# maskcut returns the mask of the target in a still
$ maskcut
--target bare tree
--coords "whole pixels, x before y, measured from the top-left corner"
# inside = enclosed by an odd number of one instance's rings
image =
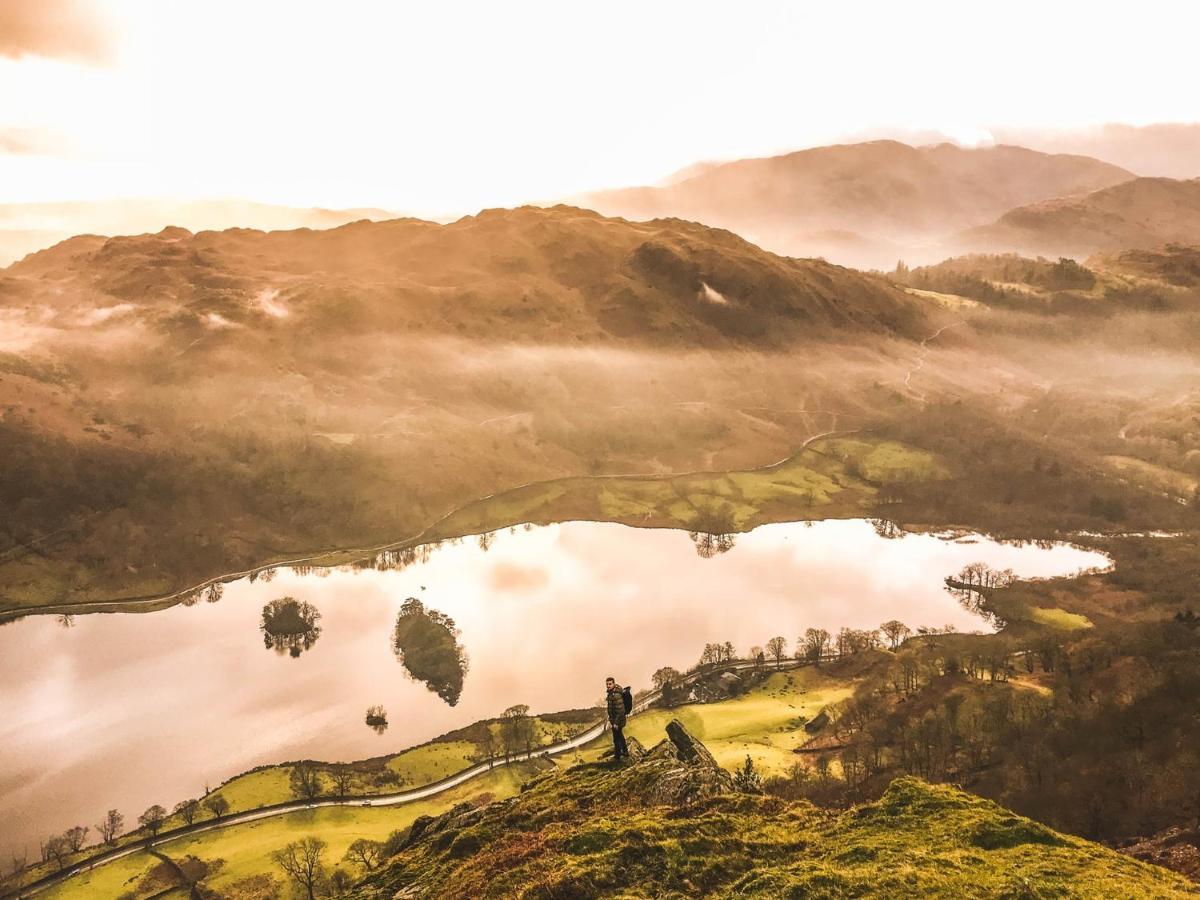
[[[350,766],[342,765],[338,765],[332,771],[332,777],[336,794],[339,799],[345,799],[349,792],[352,786],[354,777],[354,771]]]
[[[71,852],[77,852],[82,849],[86,840],[89,828],[77,825],[64,832],[63,836]]]
[[[761,646],[756,645],[749,648],[749,658],[755,662],[755,669],[761,669],[765,661],[765,652]]]
[[[101,823],[98,823],[96,827],[104,843],[110,845],[114,844],[116,837],[120,834],[124,827],[124,817],[117,809],[110,809]]]
[[[343,858],[344,861],[360,866],[366,871],[371,871],[378,865],[382,856],[383,845],[378,841],[362,838],[358,838],[350,844]]]
[[[306,892],[308,900],[315,900],[317,887],[324,875],[324,867],[323,856],[327,845],[325,841],[313,836],[309,836],[299,841],[289,843],[283,848],[270,854],[272,861],[300,888]]]
[[[786,655],[787,640],[781,636],[774,636],[766,642],[766,649],[768,654],[774,659],[777,669],[779,668],[783,659]]]
[[[897,650],[907,637],[912,633],[910,628],[898,620],[893,619],[886,622],[880,626],[880,630],[888,640],[889,648],[893,651]]]
[[[513,752],[523,745],[528,751],[532,747],[534,728],[533,723],[528,715],[529,709],[528,705],[518,704],[507,708],[502,715],[501,731],[506,761],[510,758]]]
[[[475,742],[479,758],[488,762],[491,769],[497,750],[497,741],[489,723],[484,723],[478,737]]]
[[[46,840],[42,847],[42,853],[45,861],[54,860],[60,871],[66,867],[66,862],[71,850],[65,835],[53,835]]]
[[[289,778],[289,785],[293,793],[299,798],[312,800],[320,796],[322,789],[322,781],[320,769],[310,763],[302,762],[293,766]]]
[[[214,819],[219,820],[230,810],[230,802],[220,794],[213,794],[205,799],[203,804],[212,814]]]
[[[825,629],[813,628],[807,628],[803,636],[803,646],[805,658],[817,666],[827,651],[831,640],[831,635]]]
[[[182,801],[175,806],[173,810],[175,814],[179,815],[186,825],[193,825],[200,807],[199,801],[192,799]]]

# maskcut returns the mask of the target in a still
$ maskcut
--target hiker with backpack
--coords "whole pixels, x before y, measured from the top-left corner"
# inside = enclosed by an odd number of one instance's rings
[[[629,758],[629,752],[623,732],[628,714],[632,711],[633,703],[631,690],[627,687],[623,688],[617,685],[614,678],[610,676],[606,680],[606,701],[608,720],[612,729],[614,746],[614,761],[619,762],[622,757]]]

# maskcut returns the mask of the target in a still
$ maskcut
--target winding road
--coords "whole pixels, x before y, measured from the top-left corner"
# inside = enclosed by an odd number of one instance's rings
[[[581,748],[601,737],[607,729],[607,722],[602,720],[570,738],[557,743],[472,766],[438,781],[394,793],[351,797],[288,801],[177,828],[154,837],[138,840],[88,858],[18,889],[2,889],[1,898],[29,898],[50,889],[76,875],[145,850],[150,851],[177,840],[218,829],[248,823],[305,810],[340,806],[377,807],[397,806],[426,799],[448,791],[495,769],[541,757],[553,757]],[[752,668],[760,664],[751,660],[737,660],[688,675],[684,680],[684,685],[720,673]],[[642,712],[661,697],[661,691],[653,690],[636,699],[632,715]],[[808,661],[789,660],[785,665],[774,667],[776,671],[790,670],[809,665]]]
[[[715,471],[696,471],[680,473],[627,473],[607,475],[585,475],[535,481],[504,488],[455,507],[412,536],[374,547],[360,548],[336,548],[268,563],[242,571],[226,573],[172,593],[160,595],[80,602],[0,611],[0,624],[34,615],[68,615],[110,611],[130,611],[132,607],[167,605],[214,586],[282,567],[317,563],[335,555],[347,555],[359,559],[418,544],[440,525],[462,510],[504,494],[541,484],[548,484],[569,478],[582,478],[596,480],[668,479],[698,475],[721,474]],[[830,430],[813,435],[804,440],[796,450],[778,461],[740,471],[751,472],[764,471],[781,466],[809,447],[815,441],[838,434],[858,433],[859,429],[841,431]]]

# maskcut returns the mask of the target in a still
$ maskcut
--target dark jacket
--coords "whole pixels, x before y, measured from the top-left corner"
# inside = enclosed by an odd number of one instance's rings
[[[611,724],[618,728],[623,728],[626,723],[626,715],[622,690],[621,686],[616,685],[606,693],[606,703],[608,719]]]

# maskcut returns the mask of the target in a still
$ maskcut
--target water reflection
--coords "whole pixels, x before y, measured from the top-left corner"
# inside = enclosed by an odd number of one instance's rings
[[[422,682],[450,706],[456,705],[462,692],[464,680],[468,665],[465,652],[458,642],[460,633],[451,617],[436,610],[426,608],[420,600],[409,597],[403,604],[394,624],[392,641],[393,651],[412,677]],[[482,542],[479,546],[486,552]]]
[[[263,635],[265,648],[274,650],[279,656],[285,653],[297,659],[303,651],[310,650],[321,635],[321,628],[318,624],[322,614],[311,604],[288,596],[271,601],[262,608],[260,627]]]
[[[695,546],[697,554],[702,558],[709,559],[719,554],[729,551],[735,544],[735,536],[731,534],[719,534],[691,531],[689,537]]]
[[[871,522],[850,520],[768,525],[737,536],[736,545],[703,560],[686,532],[578,522],[489,535],[485,554],[477,538],[389,551],[368,562],[338,570],[288,567],[196,593],[197,603],[144,614],[77,615],[71,629],[36,614],[0,629],[0,856],[78,823],[96,822],[111,807],[131,816],[155,803],[170,806],[255,765],[298,759],[349,761],[401,749],[526,703],[532,712],[577,708],[596,702],[608,673],[641,688],[664,666],[684,670],[710,643],[743,655],[781,635],[792,653],[802,635],[808,648],[861,641],[850,629],[874,629],[893,618],[920,633],[988,627],[944,590],[943,578],[980,559],[998,572],[1010,567],[1021,576],[1057,576],[1108,562],[1103,556],[1064,545],[1045,547],[1004,545],[987,538],[913,534],[885,540]],[[264,612],[290,599],[298,605],[291,615],[320,629],[319,641],[297,628],[299,658],[285,664],[264,651]],[[383,737],[362,723],[371,703],[390,721]]]
[[[365,717],[365,724],[378,734],[383,734],[388,728],[388,722],[386,710],[380,705],[375,705],[368,708]]]

